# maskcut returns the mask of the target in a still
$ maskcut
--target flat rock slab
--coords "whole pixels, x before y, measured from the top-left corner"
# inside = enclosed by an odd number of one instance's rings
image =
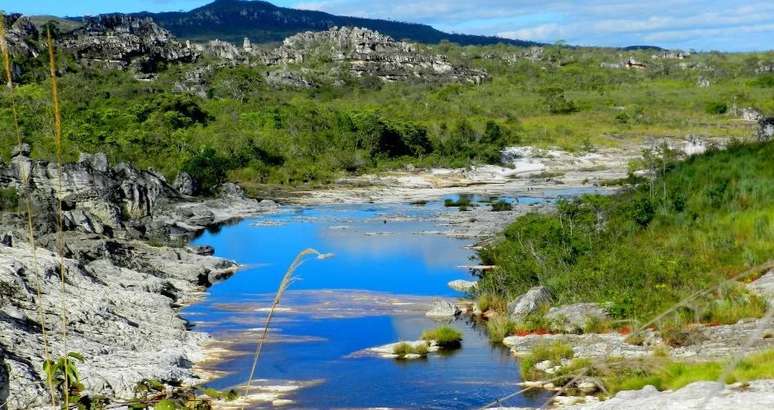
[[[512,353],[517,356],[522,356],[527,354],[536,346],[547,343],[562,342],[572,346],[576,357],[587,358],[628,357],[641,357],[650,354],[650,350],[646,347],[629,344],[624,341],[626,337],[616,333],[606,334],[586,334],[582,335],[568,334],[542,335],[510,336],[503,339],[503,344],[511,348]]]
[[[661,410],[726,410],[730,409],[761,410],[766,410],[774,408],[774,380],[751,381],[747,386],[735,385],[725,385],[714,382],[695,382],[675,391],[658,392],[652,385],[636,391],[623,391],[606,401],[563,407],[563,409],[584,410],[642,410],[646,409]]]

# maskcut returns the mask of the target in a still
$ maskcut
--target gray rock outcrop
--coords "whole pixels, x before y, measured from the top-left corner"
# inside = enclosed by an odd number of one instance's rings
[[[508,304],[507,309],[509,315],[511,319],[517,321],[522,319],[528,315],[535,312],[551,303],[551,296],[548,290],[542,286],[534,287]]]
[[[445,300],[436,300],[433,304],[430,310],[426,312],[426,316],[435,319],[451,319],[455,317],[461,313],[459,307],[453,303]]]
[[[158,25],[149,18],[141,18],[118,14],[84,18],[82,26],[72,31],[64,33],[57,40],[59,45],[65,52],[74,56],[82,65],[125,70],[131,68],[141,73],[154,73],[167,64],[186,63],[194,62],[198,57],[198,52],[187,44],[175,40],[171,33]],[[30,39],[35,35],[30,31],[24,35]]]
[[[137,382],[149,378],[172,381],[192,381],[194,375],[190,365],[202,355],[200,347],[207,336],[187,331],[186,322],[177,315],[178,306],[192,301],[194,293],[215,279],[224,277],[236,269],[233,263],[214,257],[197,255],[182,249],[152,247],[140,242],[119,242],[69,231],[65,238],[67,257],[64,261],[64,289],[60,283],[58,255],[40,248],[34,253],[27,243],[15,241],[12,247],[0,245],[0,289],[12,289],[0,299],[0,352],[8,373],[8,383],[3,383],[0,376],[0,390],[8,390],[8,409],[41,408],[48,399],[42,367],[46,354],[43,341],[45,329],[50,356],[56,358],[69,351],[80,352],[86,359],[77,365],[88,394],[112,397],[132,397],[132,390]],[[67,319],[67,338],[63,337],[60,313],[64,309]]]
[[[551,307],[544,317],[550,321],[553,327],[557,327],[560,330],[567,333],[575,333],[584,331],[589,324],[593,321],[603,321],[609,318],[607,312],[601,307],[594,303],[580,303],[578,304],[566,305],[558,307]]]

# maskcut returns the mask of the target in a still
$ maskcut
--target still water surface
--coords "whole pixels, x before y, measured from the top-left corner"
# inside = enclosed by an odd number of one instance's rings
[[[248,219],[204,234],[194,243],[214,245],[218,256],[236,260],[247,268],[211,288],[206,299],[182,312],[196,325],[196,330],[207,331],[219,339],[232,340],[237,351],[252,352],[256,333],[286,268],[300,250],[311,248],[336,254],[334,258],[320,261],[311,259],[301,267],[272,325],[271,342],[266,345],[255,375],[260,379],[309,383],[289,396],[293,408],[352,408],[375,407],[420,408],[470,408],[480,406],[518,390],[518,364],[505,348],[490,345],[482,329],[462,317],[451,324],[464,334],[463,348],[448,355],[431,355],[425,360],[403,362],[358,354],[362,349],[402,340],[417,340],[422,330],[438,326],[414,306],[432,301],[432,297],[461,297],[446,284],[453,279],[468,279],[469,274],[457,266],[471,264],[473,253],[465,247],[471,242],[428,233],[445,229],[436,225],[431,217],[441,212],[459,212],[454,208],[444,208],[440,200],[420,206],[404,204],[366,204],[284,208],[280,213]],[[217,366],[229,374],[209,384],[222,390],[245,382],[253,359],[247,354],[227,359]],[[511,406],[542,406],[545,394],[515,397],[506,403]],[[580,190],[551,192],[547,198],[519,196],[518,203],[529,204],[555,200],[558,195],[576,195]]]

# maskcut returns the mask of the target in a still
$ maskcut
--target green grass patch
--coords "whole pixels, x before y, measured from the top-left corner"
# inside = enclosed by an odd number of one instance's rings
[[[449,348],[456,348],[460,347],[463,337],[461,333],[455,329],[447,326],[442,326],[434,329],[423,331],[421,339],[428,342],[434,341],[442,348],[448,349]]]
[[[426,343],[420,343],[415,346],[409,343],[403,342],[398,344],[393,347],[393,353],[398,356],[399,359],[403,359],[406,355],[414,354],[425,357],[428,353],[428,347]]]
[[[520,369],[523,377],[529,380],[537,380],[545,374],[534,368],[536,364],[548,360],[552,362],[554,366],[559,365],[563,359],[571,360],[574,354],[571,346],[565,343],[558,342],[548,343],[538,345],[531,349],[530,353],[519,360]]]

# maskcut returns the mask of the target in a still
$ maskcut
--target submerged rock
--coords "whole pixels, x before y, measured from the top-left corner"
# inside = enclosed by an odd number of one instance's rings
[[[551,303],[551,296],[547,288],[539,285],[538,287],[534,287],[508,304],[507,309],[509,315],[512,320],[518,320],[522,319],[528,315],[535,312]]]

